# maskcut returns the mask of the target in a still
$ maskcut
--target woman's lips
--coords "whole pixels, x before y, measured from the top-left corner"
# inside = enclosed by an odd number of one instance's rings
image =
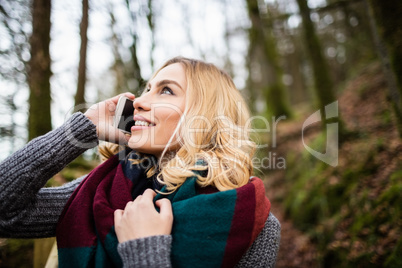
[[[148,123],[151,124],[155,125],[152,121],[140,115],[134,115],[133,119],[135,120],[133,121],[143,121]]]
[[[154,127],[154,125],[146,126],[135,126],[135,125],[131,127],[131,131],[135,131],[139,130],[146,129],[153,127]]]
[[[141,122],[143,123],[138,123],[131,127],[131,131],[141,130],[143,129],[147,129],[156,125],[148,119],[140,115],[134,115],[133,119],[134,119],[135,122]],[[147,122],[148,124],[147,126],[146,124]],[[144,124],[145,123],[145,126]]]

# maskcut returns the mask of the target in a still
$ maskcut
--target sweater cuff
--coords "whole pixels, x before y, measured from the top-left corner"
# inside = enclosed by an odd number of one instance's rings
[[[141,238],[124,242],[118,245],[118,251],[123,261],[124,267],[167,267],[171,267],[170,255],[172,239],[172,235],[161,235],[159,236],[153,236]]]

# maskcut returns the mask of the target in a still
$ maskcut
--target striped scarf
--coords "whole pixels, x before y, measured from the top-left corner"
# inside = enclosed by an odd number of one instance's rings
[[[264,226],[270,210],[270,201],[266,198],[263,182],[254,176],[247,185],[236,189],[220,192],[211,187],[201,188],[197,185],[195,176],[187,179],[184,184],[173,193],[168,195],[157,194],[155,201],[161,198],[169,198],[172,204],[174,220],[172,231],[172,238],[171,259],[173,267],[233,267],[241,258],[254,241]],[[129,159],[138,159],[138,155],[132,151],[122,160],[116,155],[92,171],[77,188],[68,201],[59,220],[56,233],[57,237],[59,260],[59,267],[122,267],[122,261],[117,251],[118,242],[114,229],[114,210],[124,208],[127,202],[132,200],[148,188],[157,189],[154,178],[146,178],[147,168],[142,164],[134,163]],[[149,158],[148,165],[154,165],[153,158]]]

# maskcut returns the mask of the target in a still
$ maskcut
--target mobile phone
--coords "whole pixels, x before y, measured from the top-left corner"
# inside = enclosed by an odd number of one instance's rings
[[[118,103],[116,109],[114,120],[114,126],[116,127],[125,133],[130,134],[131,134],[131,128],[134,124],[135,123],[133,118],[134,112],[133,101],[124,96],[121,96],[118,101]]]

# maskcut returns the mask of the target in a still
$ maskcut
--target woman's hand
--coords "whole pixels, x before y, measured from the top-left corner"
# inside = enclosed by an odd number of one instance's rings
[[[165,198],[156,201],[156,205],[160,208],[160,212],[158,213],[155,208],[153,202],[153,198],[157,195],[152,189],[147,189],[144,194],[139,196],[133,201],[128,202],[124,210],[119,209],[115,211],[114,216],[115,231],[120,244],[121,243],[130,240],[151,236],[160,235],[168,235],[171,233],[173,222],[172,206],[169,200]]]
[[[132,93],[124,93],[93,105],[85,112],[85,116],[91,120],[95,124],[98,137],[99,140],[102,140],[120,144],[127,143],[130,135],[126,135],[115,127],[113,125],[113,121],[115,114],[116,106],[120,97],[124,95],[133,101],[135,97]]]

